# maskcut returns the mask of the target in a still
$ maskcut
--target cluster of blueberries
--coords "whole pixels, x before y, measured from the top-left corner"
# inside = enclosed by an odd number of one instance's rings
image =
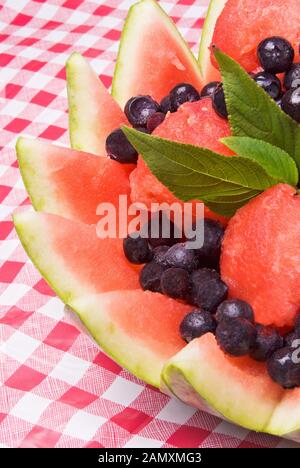
[[[283,38],[278,36],[273,36],[265,39],[258,45],[257,54],[260,64],[263,70],[255,74],[250,72],[249,74],[253,79],[278,105],[281,109],[296,121],[300,123],[300,63],[294,63],[295,52],[290,42]],[[212,82],[207,85],[211,93],[214,108],[220,116],[227,118],[228,114],[222,84],[218,82]],[[277,75],[284,73],[283,86],[280,79]]]
[[[127,118],[130,123],[135,129],[145,133],[151,133],[164,121],[165,117],[168,112],[176,112],[181,105],[186,102],[192,102],[200,100],[200,98],[205,96],[202,91],[201,96],[193,86],[187,83],[180,83],[172,89],[168,95],[162,99],[160,103],[156,102],[150,95],[141,95],[135,96],[129,99],[125,106],[124,111]],[[136,163],[138,158],[138,153],[130,143],[121,129],[119,127],[109,134],[106,140],[106,152],[109,157],[121,163]]]
[[[249,74],[257,84],[269,94],[281,108],[285,112],[298,122],[300,122],[300,63],[293,63],[295,54],[292,45],[286,39],[276,36],[264,39],[258,46],[257,53],[263,71]],[[218,115],[226,119],[228,115],[222,83],[216,81],[207,84],[200,93],[189,83],[181,83],[174,87],[166,97],[158,104],[150,95],[140,95],[133,97],[126,103],[124,111],[128,120],[134,128],[142,132],[151,133],[163,122],[168,112],[176,112],[183,103],[197,101],[204,97],[211,97],[213,106]],[[106,151],[109,157],[121,163],[137,163],[138,154],[119,127],[108,136],[106,142]],[[283,86],[277,74],[285,73]]]
[[[182,237],[172,222],[170,235],[167,240],[161,236],[151,237],[151,225],[154,220],[161,222],[163,215],[161,212],[150,218],[146,227],[142,232],[147,232],[147,239],[143,236],[128,236],[123,243],[124,254],[131,263],[144,265],[140,273],[140,283],[143,290],[161,293],[167,296],[185,302],[195,308],[185,316],[180,325],[180,335],[187,343],[209,332],[214,333],[221,349],[227,354],[238,357],[248,355],[258,361],[267,361],[267,368],[272,379],[285,388],[292,388],[300,386],[300,363],[294,362],[294,348],[295,340],[300,339],[300,313],[295,324],[295,329],[283,338],[275,328],[255,323],[253,310],[249,304],[239,299],[227,299],[228,288],[221,278],[219,272],[219,263],[224,229],[219,222],[209,219],[204,219],[204,242],[201,248],[192,249],[187,244],[187,240]]]

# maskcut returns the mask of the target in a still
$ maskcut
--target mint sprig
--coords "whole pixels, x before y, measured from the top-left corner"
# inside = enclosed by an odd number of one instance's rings
[[[224,88],[231,129],[234,136],[246,136],[267,142],[287,152],[295,161],[300,170],[300,125],[281,110],[277,104],[269,96],[248,74],[237,62],[217,48],[215,48],[214,53],[220,69]]]
[[[252,158],[240,156],[227,157],[206,149],[191,145],[179,143],[152,136],[124,126],[122,129],[131,143],[141,155],[154,175],[180,199],[186,201],[197,199],[202,200],[217,213],[228,216],[234,214],[237,209],[264,190],[278,183],[280,180],[271,176],[264,167]]]
[[[241,156],[252,159],[261,165],[269,175],[280,182],[287,183],[294,186],[298,184],[298,170],[295,162],[285,151],[266,142],[248,137],[228,137],[221,139],[221,142],[235,153]]]
[[[298,182],[300,163],[300,126],[282,111],[277,105],[234,60],[216,48],[214,52],[218,62],[222,76],[231,129],[233,136],[220,140],[234,152],[237,156],[227,157],[204,148],[180,143],[148,135],[127,127],[122,128],[129,140],[140,154],[154,175],[182,201],[203,200],[208,207],[218,214],[229,216],[233,215],[235,211],[261,192],[278,183],[287,183],[295,186]]]

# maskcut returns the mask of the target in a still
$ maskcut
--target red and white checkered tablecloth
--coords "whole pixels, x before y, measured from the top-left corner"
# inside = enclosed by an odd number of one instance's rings
[[[106,85],[110,86],[123,20],[133,0],[0,0],[0,273],[0,447],[264,447],[282,447],[296,444],[266,435],[252,433],[172,400],[135,378],[100,351],[90,339],[64,318],[63,304],[41,278],[26,256],[14,232],[11,215],[17,206],[29,203],[19,174],[14,148],[16,137],[20,133],[68,144],[67,125],[67,106],[64,62],[74,49],[84,54],[98,72]],[[165,0],[160,3],[172,17],[192,47],[196,50],[208,0]]]

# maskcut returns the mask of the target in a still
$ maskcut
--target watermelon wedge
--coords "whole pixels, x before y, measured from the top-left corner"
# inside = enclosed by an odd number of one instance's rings
[[[179,398],[185,402],[197,407],[202,410],[210,408],[211,412],[249,429],[257,431],[265,431],[272,415],[284,392],[282,388],[271,380],[268,374],[264,363],[258,363],[248,358],[233,358],[225,355],[217,345],[215,337],[211,334],[206,334],[192,342],[176,355],[165,365],[162,376],[165,385]]]
[[[77,313],[81,320],[101,347],[121,365],[125,367],[135,375],[155,387],[159,387],[162,368],[164,364],[172,355],[180,350],[184,345],[178,334],[179,324],[189,307],[171,299],[164,297],[157,293],[146,292],[140,289],[129,291],[115,291],[102,294],[80,297],[70,302],[70,306]]]
[[[211,51],[210,49],[212,41],[214,31],[217,20],[223,10],[227,0],[211,0],[207,12],[205,20],[202,31],[198,59],[201,72],[204,83],[221,80],[220,74],[218,70],[212,65],[211,60]]]
[[[186,82],[190,83],[200,90],[202,86],[201,74],[197,62],[192,53],[172,21],[155,0],[141,0],[130,8],[123,30],[119,50],[112,86],[112,94],[119,104],[123,108],[128,99],[135,95],[144,94],[150,95],[158,101],[168,94],[171,89],[180,82]]]
[[[77,150],[89,152],[101,156],[106,156],[105,146],[105,142],[109,133],[123,124],[128,124],[127,119],[118,105],[110,95],[108,91],[100,80],[97,75],[86,61],[79,53],[74,52],[68,60],[66,65],[67,79],[67,85],[69,108],[69,127],[71,146]]]
[[[120,164],[108,158],[99,158],[98,156],[61,147],[38,140],[19,138],[16,147],[19,165],[23,180],[35,210],[56,214],[88,224],[94,224],[99,221],[99,217],[96,213],[98,205],[105,202],[112,203],[117,209],[119,201],[119,195],[130,195],[129,175],[134,167],[133,165]]]
[[[95,226],[75,222],[56,215],[29,211],[14,213],[14,223],[19,237],[24,248],[36,267],[61,299],[66,303],[79,296],[116,290],[140,288],[138,277],[138,268],[134,267],[128,263],[123,253],[122,239],[102,239],[97,236]]]

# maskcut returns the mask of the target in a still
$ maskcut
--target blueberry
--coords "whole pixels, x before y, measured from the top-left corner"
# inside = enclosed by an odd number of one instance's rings
[[[272,327],[258,324],[256,326],[256,333],[257,331],[255,342],[250,351],[250,357],[258,361],[265,361],[272,356],[274,352],[283,347],[283,339],[276,329]]]
[[[223,320],[229,320],[237,318],[242,318],[246,319],[251,322],[254,322],[254,315],[252,307],[246,302],[242,300],[236,299],[230,299],[226,300],[219,305],[217,309],[216,316],[217,321],[220,322]]]
[[[196,269],[198,265],[198,262],[196,253],[194,250],[187,248],[185,243],[179,243],[169,248],[165,256],[166,262],[169,267],[173,267],[182,268],[190,272]]]
[[[201,309],[197,309],[187,314],[182,321],[180,325],[180,334],[183,339],[188,343],[194,339],[199,337],[205,334],[210,332],[214,333],[216,328],[216,323],[212,315],[207,311]]]
[[[176,112],[181,105],[186,102],[192,102],[199,101],[200,99],[200,95],[196,89],[191,85],[187,83],[180,83],[171,90],[170,95],[170,106],[171,112]]]
[[[161,246],[155,247],[153,250],[153,261],[165,267],[167,267],[166,258],[166,254],[169,249],[169,246],[163,245]]]
[[[220,85],[217,87],[212,95],[212,104],[214,109],[219,116],[223,118],[228,118],[228,113],[223,86],[222,84],[218,84]]]
[[[161,100],[159,108],[159,111],[165,114],[166,114],[171,111],[170,102],[170,96],[168,95]]]
[[[147,234],[149,243],[153,247],[164,245],[171,246],[182,240],[182,233],[176,225],[172,222],[167,214],[162,211],[158,211],[152,215],[149,221],[143,228]]]
[[[123,240],[123,247],[124,253],[126,257],[131,263],[136,264],[143,264],[151,260],[153,255],[147,240],[141,237],[134,238],[134,237],[129,236]]]
[[[294,64],[293,64],[289,71],[285,74],[284,83],[285,88],[288,90],[292,88],[294,89],[300,86],[300,63],[296,63]]]
[[[130,123],[135,127],[145,127],[150,116],[159,110],[159,104],[150,97],[152,96],[144,95],[140,95],[133,97],[126,103],[124,111],[127,118]]]
[[[282,99],[284,95],[284,93],[283,93],[276,99],[275,100],[276,104],[281,108],[282,108]]]
[[[157,112],[153,114],[152,114],[147,121],[147,130],[151,133],[163,122],[165,118],[165,114],[161,112]]]
[[[148,290],[154,292],[161,292],[160,284],[161,282],[161,277],[165,269],[160,265],[154,262],[150,262],[145,265],[142,269],[140,273],[140,284],[143,290]]]
[[[161,280],[161,291],[166,295],[175,299],[182,299],[182,300],[186,299],[189,293],[190,282],[189,281],[189,273],[185,270],[181,268],[169,268],[162,273]]]
[[[285,347],[278,350],[268,359],[267,363],[267,367],[269,374],[273,380],[285,388],[290,389],[300,386],[300,363],[295,362],[295,350],[289,347]]]
[[[256,74],[255,74],[254,78],[253,78],[256,82],[271,98],[276,99],[280,96],[281,92],[281,83],[278,77],[267,72],[260,72]]]
[[[121,129],[116,129],[107,137],[106,142],[106,151],[108,156],[112,159],[117,161],[121,163],[136,163],[138,158],[138,153],[135,149],[130,143]]]
[[[255,341],[256,334],[256,330],[254,325],[246,319],[242,318],[236,318],[229,321],[228,320],[224,320],[219,323],[216,330],[216,338],[218,343],[220,347],[224,352],[229,354],[233,356],[243,356],[248,354]]]
[[[300,88],[295,88],[297,89],[291,89],[287,91],[282,100],[282,110],[285,112],[296,121],[300,123]]]
[[[226,299],[228,292],[228,288],[226,284],[221,280],[219,275],[217,271],[209,269],[204,268],[194,271],[191,275],[191,292],[189,300],[190,303],[211,312],[214,312],[220,303]]]
[[[281,37],[275,36],[264,39],[257,48],[258,58],[263,69],[268,72],[275,74],[285,72],[289,70],[293,62],[295,53],[293,48],[290,42]]]
[[[300,328],[297,328],[293,330],[293,331],[286,335],[284,340],[286,345],[292,347],[293,347],[294,343],[298,344],[297,343],[297,340],[300,340]]]
[[[210,219],[204,219],[204,241],[203,246],[199,249],[197,249],[197,254],[199,261],[200,266],[203,267],[214,268],[219,269],[219,264],[221,249],[221,245],[224,234],[224,229],[222,225],[218,222]]]
[[[220,82],[216,81],[214,81],[209,83],[205,86],[203,88],[200,95],[202,97],[211,97],[215,91],[216,89],[220,84]]]

